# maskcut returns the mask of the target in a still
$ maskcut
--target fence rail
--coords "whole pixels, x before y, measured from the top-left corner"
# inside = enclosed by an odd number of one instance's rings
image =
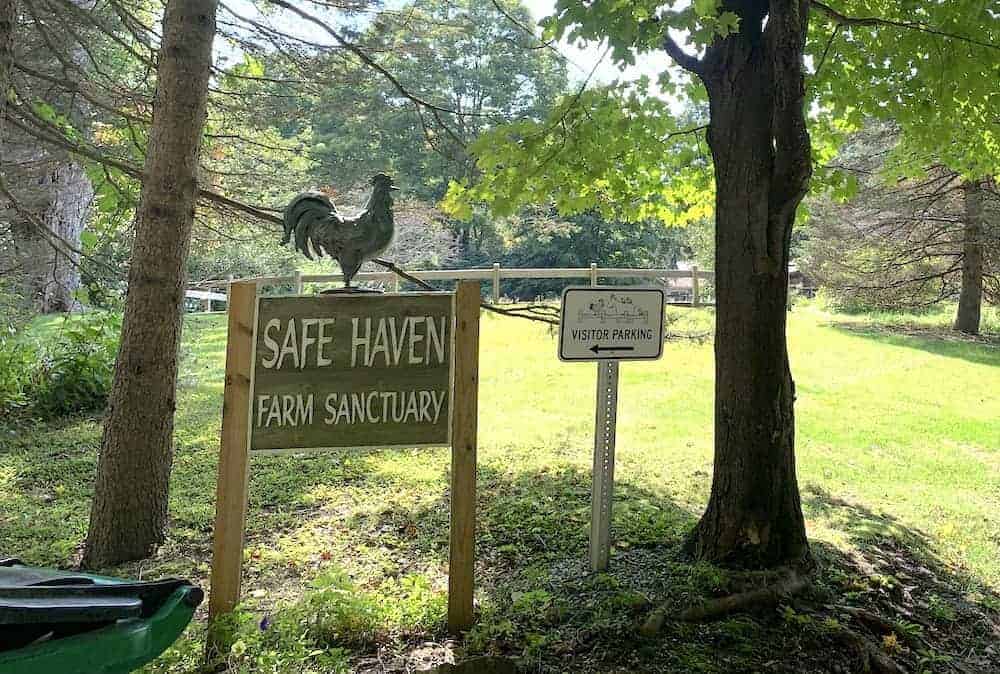
[[[702,270],[695,267],[689,270],[659,269],[605,268],[592,264],[588,267],[568,268],[505,268],[497,263],[487,268],[406,271],[410,276],[425,281],[456,280],[477,280],[490,282],[492,286],[492,299],[494,303],[500,302],[502,297],[502,280],[508,279],[587,279],[591,285],[597,285],[601,279],[642,278],[658,280],[669,290],[673,290],[672,297],[668,301],[675,304],[689,304],[695,306],[702,304],[701,281],[714,281],[714,272]],[[299,293],[305,283],[332,283],[344,281],[341,274],[314,275],[297,273],[293,275],[260,277],[243,280],[254,281],[260,286],[292,284]],[[186,292],[186,298],[201,301],[204,310],[210,311],[212,302],[226,302],[227,294],[212,291],[216,288],[226,288],[232,279],[204,282]],[[353,279],[360,282],[381,282],[394,291],[399,291],[401,279],[396,273],[388,271],[360,272]],[[691,298],[686,301],[676,299],[687,295]]]

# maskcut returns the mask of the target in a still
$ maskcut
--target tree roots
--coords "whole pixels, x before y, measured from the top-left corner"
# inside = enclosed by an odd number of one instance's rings
[[[638,630],[644,637],[653,637],[659,633],[668,619],[683,622],[698,622],[718,620],[731,614],[773,608],[806,590],[810,585],[809,577],[796,570],[792,570],[769,585],[706,601],[671,614],[670,606],[662,605],[650,613]],[[834,633],[836,639],[857,653],[861,661],[861,671],[876,674],[904,674],[905,670],[886,653],[878,642],[862,633],[843,626]],[[825,609],[847,615],[867,632],[879,637],[898,633],[895,624],[871,611],[862,608],[840,605],[826,605]],[[915,648],[919,644],[908,644]]]
[[[793,571],[774,583],[764,587],[707,601],[702,604],[690,607],[677,614],[676,620],[687,622],[696,622],[716,620],[733,613],[750,611],[764,607],[769,608],[776,606],[781,602],[805,590],[809,585],[808,578]],[[661,606],[650,614],[639,630],[645,636],[653,636],[659,632],[667,618],[667,607]]]

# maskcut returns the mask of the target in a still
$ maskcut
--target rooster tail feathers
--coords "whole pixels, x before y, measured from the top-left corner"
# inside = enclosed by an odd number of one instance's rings
[[[317,191],[307,191],[296,196],[285,209],[283,218],[284,232],[281,242],[283,245],[289,243],[294,233],[295,241],[295,248],[303,253],[307,258],[313,259],[309,249],[310,235],[316,223],[328,218],[339,219],[336,207],[325,194]],[[322,255],[323,251],[316,249],[317,254]]]
[[[310,236],[314,227],[315,222],[315,218],[310,216],[301,219],[295,230],[295,248],[300,251],[310,260],[313,258],[310,252]],[[312,241],[314,249],[318,256],[322,256],[323,252],[314,240]]]

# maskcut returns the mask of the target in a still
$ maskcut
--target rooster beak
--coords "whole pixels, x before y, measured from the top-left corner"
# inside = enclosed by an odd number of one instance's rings
[[[392,191],[399,191],[400,189],[399,187],[392,185],[390,185],[389,189]]]

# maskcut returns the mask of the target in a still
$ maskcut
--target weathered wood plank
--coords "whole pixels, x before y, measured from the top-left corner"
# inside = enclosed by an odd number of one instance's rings
[[[258,450],[334,447],[367,447],[447,445],[449,441],[452,323],[452,295],[448,293],[410,293],[398,295],[325,295],[305,297],[263,297],[259,300],[257,344],[254,356],[251,449]]]
[[[210,620],[232,611],[239,600],[244,536],[247,502],[249,423],[253,334],[256,305],[256,285],[251,282],[236,282],[230,286],[228,332],[222,427],[218,471],[209,614]]]
[[[477,446],[480,291],[478,282],[463,282],[458,284],[455,300],[455,348],[454,393],[452,419],[451,527],[450,538],[448,624],[449,631],[456,634],[466,630],[472,625],[474,612],[473,599],[474,585]]]

